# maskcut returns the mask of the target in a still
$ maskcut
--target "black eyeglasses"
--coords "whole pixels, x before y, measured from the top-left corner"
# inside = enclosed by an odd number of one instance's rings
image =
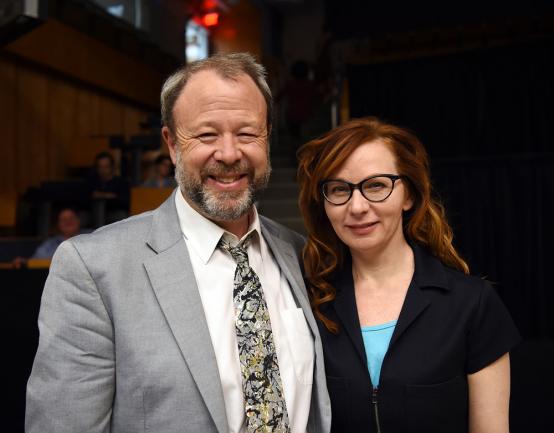
[[[379,174],[367,178],[356,184],[341,180],[326,180],[321,182],[321,188],[324,198],[330,203],[334,205],[342,205],[348,202],[352,196],[355,189],[359,190],[364,198],[371,202],[381,202],[387,199],[392,193],[394,188],[395,182],[404,176],[389,174]]]

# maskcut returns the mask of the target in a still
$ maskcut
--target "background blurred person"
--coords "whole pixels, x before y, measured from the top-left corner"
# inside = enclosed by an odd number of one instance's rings
[[[86,180],[86,186],[89,196],[93,200],[105,200],[106,204],[106,214],[104,223],[109,223],[117,221],[128,216],[130,191],[128,182],[116,173],[115,161],[112,155],[108,152],[101,152],[95,156],[94,165],[94,171]]]
[[[77,235],[81,230],[81,224],[80,217],[74,208],[64,207],[58,212],[56,225],[58,234],[55,235],[44,240],[37,248],[30,258],[33,259],[51,259],[59,245],[65,240]],[[18,257],[13,260],[14,267],[19,268],[27,263],[28,258]]]
[[[507,311],[489,283],[483,279],[469,276],[468,266],[452,245],[453,236],[442,206],[432,197],[427,155],[420,141],[408,131],[371,117],[351,121],[308,143],[299,150],[300,206],[308,234],[308,241],[304,251],[305,272],[322,339],[328,386],[332,404],[332,432],[350,432],[508,433],[510,378],[509,350],[519,341],[519,335]]]
[[[144,182],[142,186],[146,187],[155,188],[173,188],[177,186],[174,176],[173,169],[173,165],[171,159],[168,155],[159,155],[154,162],[154,173],[148,178]]]
[[[304,130],[313,117],[316,106],[319,100],[318,91],[316,85],[310,76],[310,67],[308,63],[304,61],[296,61],[291,66],[290,73],[290,77],[282,91],[276,96],[276,100],[283,98],[286,105],[285,116],[289,134],[296,147],[300,144],[303,136]]]

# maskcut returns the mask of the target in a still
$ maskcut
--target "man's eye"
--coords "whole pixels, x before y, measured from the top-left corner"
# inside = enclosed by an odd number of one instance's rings
[[[204,142],[207,141],[212,141],[216,139],[217,138],[217,134],[215,133],[203,133],[196,136],[197,139]]]
[[[244,132],[240,132],[242,133],[238,133],[238,138],[241,140],[251,140],[256,138],[257,136],[256,134],[252,133]]]

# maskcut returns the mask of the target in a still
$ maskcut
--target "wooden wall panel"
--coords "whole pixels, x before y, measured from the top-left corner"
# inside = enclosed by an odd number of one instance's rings
[[[99,133],[105,135],[115,135],[123,133],[123,106],[117,101],[103,97],[100,101],[100,126]]]
[[[109,135],[119,135],[124,133],[122,110],[123,105],[116,100],[97,94],[85,89],[79,89],[77,94],[76,113],[76,128],[75,143],[71,148],[68,154],[67,161],[68,166],[77,167],[92,165],[95,156],[98,152],[109,150]]]
[[[94,140],[91,136],[95,130],[98,135],[100,122],[99,101],[99,96],[83,89],[79,89],[76,96],[75,119],[76,129],[74,143],[70,148],[67,157],[67,164],[70,166],[84,166],[90,164],[96,152],[96,148]]]
[[[124,135],[124,124],[123,105],[117,101],[105,98],[101,100],[100,116],[101,122],[100,126],[102,135],[106,136],[115,135]],[[102,150],[110,150],[116,161],[116,166],[119,166],[121,156],[121,152],[116,149],[109,149],[109,138],[106,138],[108,145]]]
[[[49,19],[42,25],[8,45],[6,49],[12,53],[90,84],[154,108],[158,105],[159,91],[166,74],[153,68],[106,45],[80,32],[53,19]]]
[[[0,192],[23,192],[30,186],[38,186],[42,181],[62,178],[67,172],[68,167],[90,165],[98,152],[108,149],[108,135],[133,135],[141,132],[139,122],[145,119],[148,111],[145,107],[156,110],[159,103],[159,90],[167,72],[146,64],[53,19],[49,19],[42,25],[0,49],[0,150],[2,154],[2,168],[0,172]]]
[[[78,90],[73,86],[67,84],[59,80],[50,80],[49,120],[50,177],[63,178],[66,172],[67,156],[74,143],[75,138],[77,137],[76,110]]]
[[[16,184],[17,176],[15,140],[16,134],[16,125],[15,118],[17,102],[16,93],[16,69],[15,65],[1,58],[0,60],[0,151],[2,155],[2,160],[0,174],[0,193],[7,192],[16,191]]]
[[[19,192],[29,186],[38,186],[42,180],[49,176],[48,167],[49,154],[48,119],[48,80],[44,75],[28,69],[19,69],[17,75],[17,105],[16,124],[17,132],[16,143],[17,155],[16,162],[18,171],[17,188]]]
[[[2,168],[0,172],[0,192],[15,192],[22,193],[30,186],[37,186],[43,181],[64,178],[69,167],[81,167],[91,165],[96,154],[109,148],[108,135],[131,135],[141,132],[139,122],[144,120],[148,113],[139,108],[72,82],[67,82],[55,75],[0,55],[0,140],[2,156]],[[113,152],[117,160],[119,152]]]
[[[147,118],[146,114],[141,110],[136,109],[132,107],[123,107],[123,117],[125,136],[128,138],[133,135],[136,135],[145,133],[145,130],[140,127],[140,123],[145,122]]]
[[[235,4],[228,13],[221,15],[219,25],[214,29],[212,38],[215,52],[231,52],[248,51],[258,59],[261,59],[262,53],[262,48],[261,43],[262,39],[260,9],[251,2],[242,1]]]

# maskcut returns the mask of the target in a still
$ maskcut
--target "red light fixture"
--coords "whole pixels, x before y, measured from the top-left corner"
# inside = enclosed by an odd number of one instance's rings
[[[218,4],[217,0],[203,0],[202,5],[203,10],[207,11],[211,10],[215,10],[218,6]]]
[[[219,21],[219,14],[216,12],[211,12],[213,13],[208,13],[203,16],[202,19],[202,24],[206,27],[213,27],[217,25]]]

